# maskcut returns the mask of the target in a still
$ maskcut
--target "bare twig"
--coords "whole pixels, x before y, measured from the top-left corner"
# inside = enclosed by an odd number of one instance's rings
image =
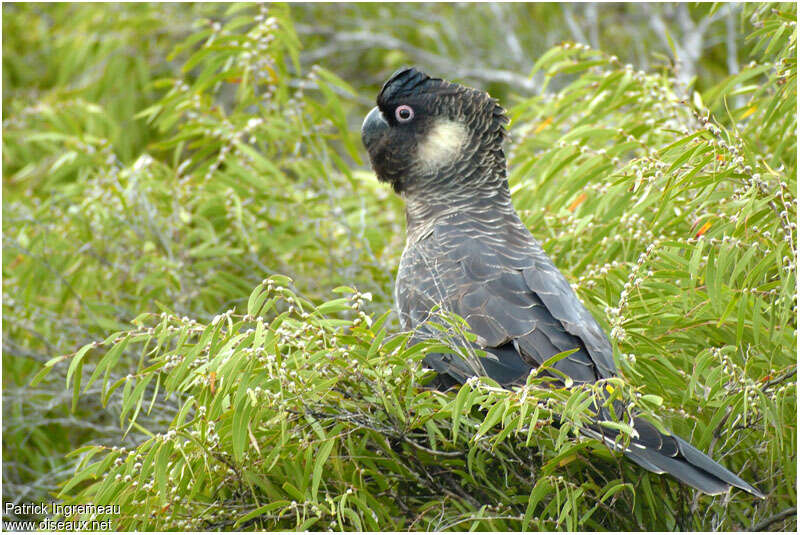
[[[797,374],[797,368],[795,367],[786,373],[771,380],[765,383],[761,388],[765,390],[774,385],[783,383],[784,381],[793,376]]]
[[[562,3],[561,6],[565,21],[570,30],[575,41],[582,44],[588,44],[588,40],[582,30],[580,26],[573,16],[570,4]]]
[[[734,8],[732,4],[726,4],[726,35],[727,65],[730,76],[739,72],[738,54],[736,36],[736,26],[735,21]]]
[[[464,452],[460,451],[444,451],[434,450],[426,447],[418,443],[413,441],[409,438],[407,436],[403,436],[404,441],[410,444],[416,448],[427,453],[434,455],[448,457],[459,457],[464,456]]]
[[[500,26],[505,29],[504,33],[506,44],[510,53],[517,62],[525,62],[526,58],[519,40],[515,31],[514,26],[508,19],[508,4],[501,4],[493,2],[489,4],[489,8],[498,20]]]
[[[775,523],[783,520],[797,514],[797,506],[791,507],[784,510],[763,520],[757,524],[752,527],[751,531],[762,531],[771,525]]]
[[[330,56],[339,54],[344,50],[351,50],[355,48],[368,49],[390,49],[401,50],[419,62],[427,65],[437,72],[448,73],[455,78],[479,80],[485,83],[504,83],[523,93],[532,94],[538,93],[539,84],[532,80],[515,72],[478,66],[472,68],[454,66],[452,60],[411,45],[404,41],[389,35],[365,32],[347,32],[327,34],[328,44],[319,48],[304,53],[302,57],[304,62],[315,63]],[[313,30],[319,34],[319,29]]]
[[[594,48],[599,48],[599,27],[597,3],[593,2],[589,2],[585,4],[585,19],[589,26],[589,44]]]

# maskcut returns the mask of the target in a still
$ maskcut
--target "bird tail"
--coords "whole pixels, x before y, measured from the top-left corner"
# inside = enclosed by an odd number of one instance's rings
[[[662,433],[651,423],[641,418],[636,417],[632,420],[634,432],[628,447],[623,451],[626,456],[646,470],[659,474],[668,473],[680,481],[710,495],[721,494],[728,491],[733,486],[761,499],[766,498],[760,491],[678,436]],[[599,424],[594,424],[585,429],[585,434],[604,441],[615,449],[623,449],[615,440],[618,433]],[[601,414],[609,411],[602,409]]]

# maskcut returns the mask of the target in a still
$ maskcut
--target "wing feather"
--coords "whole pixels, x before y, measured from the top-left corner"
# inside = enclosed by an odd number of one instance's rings
[[[431,234],[405,251],[398,280],[398,303],[407,328],[418,326],[434,304],[439,304],[464,318],[479,339],[479,346],[494,356],[510,359],[508,351],[517,351],[516,359],[504,370],[490,363],[485,371],[492,377],[505,379],[517,372],[522,376],[557,353],[572,350],[576,352],[556,363],[555,367],[576,381],[589,382],[613,375],[614,367],[610,344],[600,328],[530,233],[520,224],[502,224],[498,227],[512,232],[505,234],[491,231],[492,225],[497,230],[498,220],[481,221],[452,218],[438,223]],[[453,375],[463,376],[467,371],[459,368]]]
[[[580,302],[566,279],[558,270],[540,247],[536,243],[535,264],[523,271],[525,281],[530,289],[540,298],[552,316],[558,320],[567,332],[579,338],[585,346],[601,377],[612,377],[616,372],[611,344],[599,324]]]

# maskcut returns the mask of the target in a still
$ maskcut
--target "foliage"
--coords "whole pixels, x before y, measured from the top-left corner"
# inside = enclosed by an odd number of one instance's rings
[[[668,68],[674,70],[681,82],[701,91],[738,69],[738,58],[745,45],[740,23],[741,5],[644,3],[611,5],[537,2],[533,3],[484,3],[477,5],[458,3],[439,3],[397,7],[373,3],[339,4],[333,13],[329,5],[309,3],[296,6],[298,32],[305,46],[301,57],[311,63],[323,63],[346,79],[360,84],[356,87],[368,95],[396,69],[405,64],[413,64],[448,79],[456,78],[470,85],[479,85],[504,102],[513,94],[540,94],[542,77],[528,77],[537,59],[554,45],[568,41],[581,43],[617,56],[623,64],[630,63],[646,70]],[[319,20],[327,21],[326,25],[314,24]]]
[[[632,507],[631,499],[623,499],[616,509],[591,502],[598,495],[608,504],[631,485],[598,473],[579,487],[557,471],[592,449],[609,464],[610,456],[603,446],[587,441],[574,445],[568,439],[591,400],[591,390],[549,389],[543,376],[532,377],[526,390],[511,394],[489,381],[464,386],[456,396],[418,388],[427,372],[418,364],[430,346],[405,347],[406,335],[388,338],[384,327],[388,311],[374,321],[360,309],[372,297],[344,287],[336,290],[350,295],[315,306],[288,289],[290,280],[276,276],[262,282],[250,296],[245,313],[226,312],[205,325],[179,316],[144,314],[134,321],[138,328],[111,335],[105,342],[88,344],[71,359],[68,379],[80,388],[79,366],[95,352],[103,353],[86,386],[112,371],[121,352],[135,345],[145,362],[136,374],[103,384],[104,397],[122,388],[121,424],[141,429],[148,437],[134,449],[88,445],[74,452],[83,456],[74,476],[61,492],[75,503],[120,503],[124,515],[113,519],[120,529],[214,529],[223,528],[292,529],[456,529],[478,524],[500,530],[517,525],[576,529],[579,510],[598,509],[599,518],[621,516],[619,506]],[[175,417],[165,433],[151,433],[136,422],[137,415],[148,410],[162,392],[175,403]],[[540,497],[561,490],[572,503],[569,510],[558,510],[566,503],[550,502],[551,520],[532,517]],[[539,455],[545,451],[554,458],[539,469]],[[552,427],[553,413],[564,421],[560,431]],[[607,521],[588,517],[582,520],[598,527]],[[585,496],[572,496],[573,489],[585,489]],[[502,486],[495,478],[499,470],[504,474]],[[354,319],[340,319],[347,312]]]
[[[317,296],[345,280],[358,278],[361,288],[390,302],[392,268],[402,244],[399,210],[385,210],[401,203],[371,179],[366,181],[344,164],[334,145],[344,146],[358,160],[356,135],[344,128],[341,92],[346,85],[322,69],[301,78],[285,60],[297,55],[297,44],[286,10],[277,8],[266,17],[251,7],[248,13],[232,13],[225,28],[218,23],[230,6],[207,6],[209,19],[198,19],[195,27],[165,28],[155,22],[163,13],[139,6],[113,11],[117,16],[76,17],[76,5],[60,5],[47,13],[55,22],[48,27],[37,5],[6,5],[5,47],[29,52],[4,56],[4,87],[29,87],[5,91],[4,122],[4,366],[6,473],[6,494],[24,500],[53,490],[53,481],[66,475],[62,454],[96,437],[121,438],[113,423],[118,401],[105,411],[94,389],[82,401],[78,414],[70,414],[71,394],[63,390],[64,365],[58,367],[61,378],[31,391],[27,384],[46,360],[125,327],[140,311],[161,309],[205,319],[240,302],[268,272],[291,272],[300,288]],[[16,62],[28,55],[32,63],[50,64],[35,77]],[[113,376],[125,376],[137,360],[126,352]],[[138,82],[119,87],[120,72],[136,73]],[[158,51],[140,55],[140,41],[151,42]],[[259,26],[241,29],[242,21],[262,17]],[[298,86],[311,83],[318,89],[305,97]],[[31,42],[50,44],[53,50],[33,47]],[[177,20],[189,16],[175,5]],[[258,47],[266,47],[268,55],[255,56]],[[195,46],[201,37],[211,46]],[[34,32],[14,31],[28,25]],[[44,36],[58,36],[54,44]]]
[[[189,26],[163,24],[172,17],[147,6],[108,8],[113,17],[80,17],[89,7],[28,5],[4,6],[4,139],[3,369],[4,407],[4,487],[25,502],[24,489],[47,488],[54,470],[64,482],[58,497],[68,503],[120,503],[124,514],[110,518],[118,529],[613,529],[745,529],[796,504],[796,6],[753,4],[741,9],[749,63],[720,82],[696,84],[699,91],[685,97],[672,64],[648,73],[636,70],[605,52],[568,42],[550,49],[537,60],[532,76],[544,82],[534,97],[522,90],[512,107],[511,184],[516,208],[598,319],[607,325],[623,377],[612,388],[770,495],[761,503],[741,493],[711,498],[639,469],[595,441],[573,436],[588,407],[590,389],[551,390],[535,375],[524,390],[504,391],[485,379],[444,394],[419,387],[430,375],[417,365],[430,346],[407,347],[390,313],[392,272],[403,244],[400,202],[363,170],[353,118],[363,116],[360,78],[350,85],[326,68],[305,69],[296,27],[322,7],[164,6]],[[77,446],[68,466],[52,452]],[[377,57],[372,73],[404,59]],[[347,297],[330,301],[330,288],[343,284],[361,289],[339,288]],[[42,68],[22,69],[26,53]],[[794,517],[772,525],[792,529]]]

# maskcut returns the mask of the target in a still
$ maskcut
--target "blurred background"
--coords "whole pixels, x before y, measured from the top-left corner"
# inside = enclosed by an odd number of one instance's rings
[[[103,399],[100,382],[81,393],[63,388],[68,363],[59,363],[45,379],[31,383],[45,362],[123,329],[141,312],[168,311],[205,321],[246,301],[251,289],[270,273],[292,276],[297,290],[312,299],[328,298],[331,288],[345,284],[373,294],[372,311],[381,312],[391,305],[394,273],[405,241],[402,202],[371,177],[357,132],[383,81],[397,68],[414,64],[428,73],[487,90],[507,108],[560,92],[578,77],[570,74],[550,79],[536,64],[552,47],[568,42],[601,50],[620,68],[670,76],[676,96],[716,112],[744,105],[743,97],[731,94],[727,104],[714,97],[721,84],[751,61],[747,36],[754,24],[738,4],[589,3],[515,4],[296,4],[271,6],[220,4],[3,4],[3,163],[3,500],[18,503],[45,500],[70,473],[75,460],[64,455],[85,443],[136,443],[134,433],[123,438],[117,395]],[[172,414],[158,402],[143,422],[163,427]],[[143,356],[125,354],[120,364],[118,379]]]

